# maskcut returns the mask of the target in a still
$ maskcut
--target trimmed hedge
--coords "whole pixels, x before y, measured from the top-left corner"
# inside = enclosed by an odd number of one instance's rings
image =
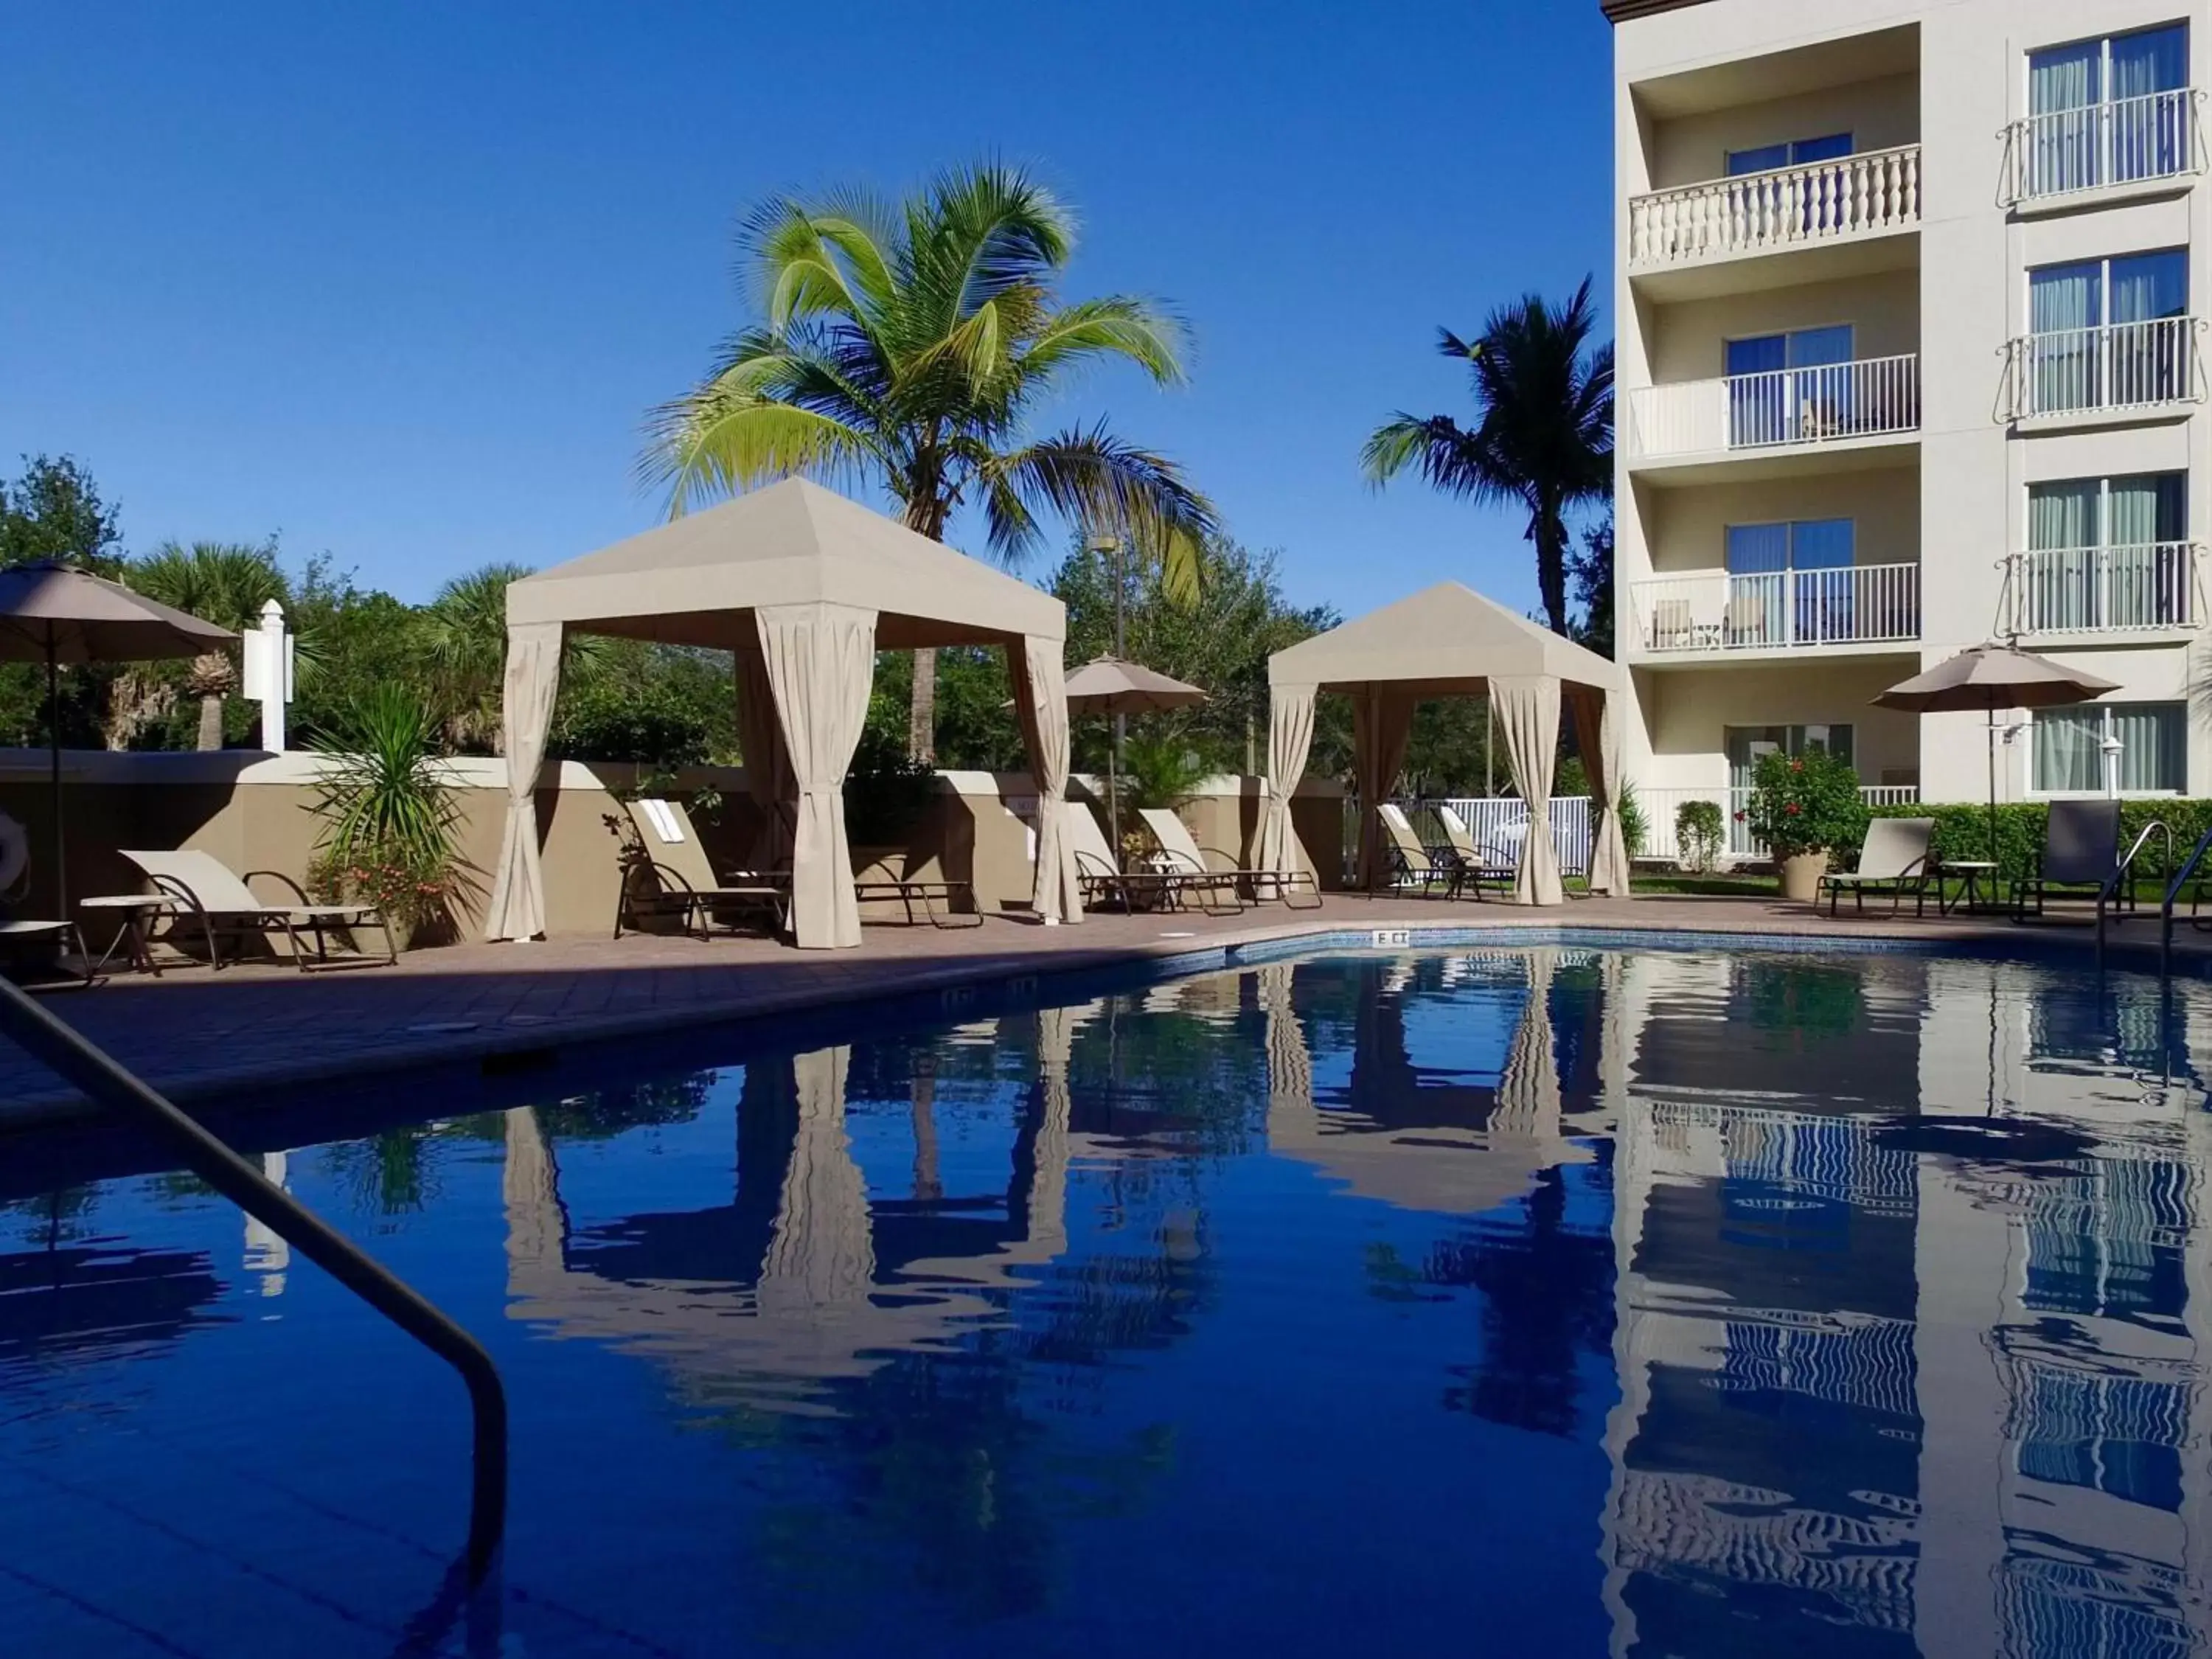
[[[1935,818],[1936,825],[1932,845],[1939,862],[1989,859],[1990,809],[1986,802],[1903,804],[1873,807],[1872,817]],[[2123,853],[2147,824],[2157,819],[2172,830],[2177,862],[2212,824],[2212,799],[2140,799],[2121,803]],[[2048,807],[2042,802],[2001,803],[1996,809],[1999,880],[2005,884],[2032,873],[2044,843]],[[2140,878],[2165,878],[2163,838],[2154,837],[2136,860],[2136,872]]]

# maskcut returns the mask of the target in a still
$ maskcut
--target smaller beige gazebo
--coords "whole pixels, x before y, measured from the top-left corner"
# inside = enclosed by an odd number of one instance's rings
[[[1415,709],[1425,700],[1487,694],[1508,750],[1514,782],[1531,819],[1520,851],[1513,898],[1522,904],[1553,905],[1565,899],[1557,854],[1547,828],[1562,704],[1572,716],[1599,819],[1589,877],[1592,891],[1627,897],[1631,864],[1614,807],[1621,778],[1616,696],[1622,682],[1617,665],[1455,581],[1445,581],[1272,655],[1269,663],[1271,710],[1267,801],[1258,864],[1261,868],[1293,868],[1300,856],[1290,822],[1289,799],[1306,767],[1318,693],[1340,693],[1353,700],[1355,766],[1360,803],[1358,884],[1373,892],[1389,884],[1389,867],[1376,812],[1402,769]]]
[[[857,946],[860,935],[842,786],[866,721],[877,649],[1000,644],[1006,648],[1017,709],[1042,800],[1064,796],[1070,761],[1063,664],[1066,610],[1058,599],[810,482],[793,478],[510,584],[507,592],[508,647],[504,701],[509,801],[506,835],[487,921],[490,939],[522,941],[542,934],[545,913],[534,790],[547,745],[566,633],[580,632],[732,651],[747,793],[767,817],[787,816],[791,827],[792,932],[800,947]],[[1079,884],[1057,813],[1039,812],[1034,908],[1045,922],[1080,921]]]

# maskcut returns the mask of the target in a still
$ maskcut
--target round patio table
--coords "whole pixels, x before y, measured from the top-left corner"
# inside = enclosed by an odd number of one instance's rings
[[[1938,866],[1936,873],[1939,879],[1952,875],[1961,875],[1965,880],[1959,894],[1939,903],[1939,914],[1948,915],[1963,907],[1965,915],[1972,915],[1984,913],[1985,908],[2000,908],[1996,878],[1998,868],[1996,862],[1985,860],[1951,860]]]

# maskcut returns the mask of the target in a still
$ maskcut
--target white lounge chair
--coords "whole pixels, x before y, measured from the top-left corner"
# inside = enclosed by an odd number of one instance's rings
[[[760,915],[779,934],[788,926],[789,878],[775,872],[717,872],[681,801],[656,798],[637,798],[626,804],[635,840],[623,868],[613,935],[619,939],[625,927],[653,917],[676,917],[685,932],[706,938],[718,921],[738,915]]]
[[[369,903],[313,903],[295,881],[278,872],[256,871],[242,878],[210,854],[199,850],[122,851],[120,854],[141,868],[155,890],[171,901],[162,916],[171,939],[180,930],[199,932],[207,945],[210,968],[221,968],[219,939],[281,933],[286,937],[295,964],[303,971],[328,963],[328,932],[373,927],[385,935],[386,965],[397,961],[396,940],[380,908]],[[266,902],[248,884],[256,878],[279,882],[289,889],[293,901]],[[315,960],[312,965],[301,939],[302,931],[313,935]],[[351,958],[367,961],[368,954],[356,949]]]
[[[1425,896],[1432,885],[1443,886],[1448,896],[1456,897],[1461,885],[1456,865],[1439,858],[1420,840],[1401,808],[1394,803],[1383,802],[1376,810],[1394,859],[1395,885],[1417,881]]]
[[[1477,844],[1467,823],[1450,805],[1440,803],[1435,810],[1452,855],[1461,866],[1462,886],[1471,888],[1480,900],[1486,885],[1510,890],[1514,884],[1517,869],[1517,849]]]
[[[1185,876],[1164,871],[1125,872],[1121,868],[1093,811],[1080,800],[1059,802],[1062,821],[1076,864],[1085,908],[1110,901],[1126,912],[1171,905],[1191,884]]]
[[[1142,809],[1139,815],[1159,847],[1166,872],[1182,880],[1186,890],[1201,895],[1203,905],[1209,914],[1229,914],[1244,908],[1241,890],[1244,872],[1237,860],[1225,853],[1201,848],[1177,814],[1166,807]]]
[[[1895,913],[1906,890],[1916,894],[1916,915],[1923,915],[1934,821],[1930,818],[1876,818],[1870,822],[1863,844],[1856,872],[1827,872],[1820,880],[1829,892],[1832,916],[1836,915],[1842,890],[1853,890],[1856,909],[1863,912],[1865,894],[1869,890],[1887,890],[1892,898],[1892,915]]]

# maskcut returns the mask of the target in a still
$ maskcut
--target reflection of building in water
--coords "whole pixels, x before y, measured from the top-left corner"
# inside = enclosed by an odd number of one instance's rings
[[[283,1296],[289,1262],[289,1246],[285,1240],[249,1213],[244,1217],[244,1244],[242,1262],[245,1271],[258,1277],[260,1296],[271,1298]],[[288,1155],[281,1150],[261,1154],[262,1170],[266,1179],[282,1189],[287,1186]]]
[[[871,1200],[845,1124],[848,1049],[834,1048],[747,1066],[738,1114],[737,1186],[732,1204],[697,1212],[638,1214],[574,1231],[560,1199],[558,1163],[532,1108],[507,1113],[505,1178],[510,1316],[651,1355],[674,1367],[694,1389],[738,1392],[753,1404],[802,1403],[827,1379],[866,1376],[897,1352],[939,1346],[1003,1313],[1004,1293],[1066,1249],[1066,1189],[1071,1156],[1112,1157],[1111,1149],[1071,1134],[1068,1070],[1074,1031],[1090,1011],[1051,1008],[1037,1016],[1039,1078],[1023,1117],[1005,1193],[945,1197],[917,1161],[915,1196]],[[918,1091],[932,1073],[917,1067]]]
[[[2195,1650],[2212,1576],[2203,1343],[2212,1307],[2201,1227],[2207,1121],[2198,1091],[2146,1086],[2167,1050],[2153,990],[2113,993],[2094,1022],[2039,1007],[2025,969],[1989,963],[1643,957],[1625,963],[1622,991],[1636,1057],[1615,1152],[1618,1405],[1607,1435],[1615,1474],[1606,1519],[1607,1587],[1619,1654],[1732,1653],[1781,1632],[1811,1652],[2178,1656]]]

